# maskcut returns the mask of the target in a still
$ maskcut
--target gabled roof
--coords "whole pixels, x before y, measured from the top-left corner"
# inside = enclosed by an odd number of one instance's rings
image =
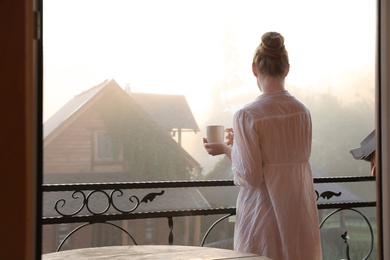
[[[193,131],[195,132],[199,131],[199,128],[184,95],[179,95],[158,94],[140,93],[130,93],[130,95],[148,114],[154,118],[157,123],[165,129],[171,130],[176,129],[181,129],[181,131]]]
[[[373,130],[360,144],[360,146],[361,147],[350,150],[350,152],[355,159],[358,160],[363,160],[370,161],[371,154],[375,151],[376,147],[375,140],[375,130]]]
[[[43,128],[43,139],[45,139],[59,127],[63,123],[69,118],[91,99],[110,82],[107,80],[102,83],[98,85],[93,87],[87,91],[75,96],[73,99],[69,101],[54,114],[44,123]]]
[[[168,130],[181,129],[181,131],[191,131],[198,132],[199,128],[194,117],[185,97],[186,96],[180,95],[152,94],[145,93],[131,93],[130,95],[142,109],[148,113],[161,127]],[[120,86],[113,80],[105,80],[104,82],[76,96],[68,102],[43,124],[43,139],[45,139],[89,101],[97,95],[104,88],[109,85],[115,85]]]
[[[160,119],[164,120],[164,118],[154,117],[137,103],[133,97],[127,95],[125,91],[117,84],[115,80],[105,80],[104,82],[76,96],[66,104],[44,123],[43,127],[45,146],[53,140],[65,128],[78,118],[82,113],[88,109],[103,96],[107,93],[113,93],[110,91],[117,91],[125,97],[138,109],[149,119],[153,121]],[[190,125],[187,123],[192,121],[192,126],[196,126],[193,131],[197,131],[197,126],[190,109],[184,97],[185,96],[176,96],[170,95],[170,100],[164,99],[167,97],[161,98],[167,101],[162,107],[167,107],[171,104],[179,111],[185,111],[184,115],[189,116],[191,120],[181,117],[184,122],[181,123],[181,119],[175,120],[178,125],[173,128],[179,129],[181,126]],[[191,164],[195,169],[200,169],[200,164],[186,151],[180,147],[182,155],[186,158],[187,162]],[[165,112],[173,109],[165,108]],[[147,104],[147,102],[138,101],[144,104]],[[137,95],[139,98],[143,96],[142,93],[141,95]],[[173,138],[171,142],[176,143]],[[159,96],[162,95],[155,95],[155,98]],[[149,96],[152,94],[148,94],[145,96]],[[160,124],[159,122],[155,122],[156,124]],[[169,121],[174,123],[174,120]],[[177,100],[174,103],[173,100]]]

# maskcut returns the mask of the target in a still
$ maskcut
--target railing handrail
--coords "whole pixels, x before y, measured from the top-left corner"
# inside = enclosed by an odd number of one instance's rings
[[[42,218],[42,224],[50,224],[71,223],[94,222],[102,222],[120,220],[142,219],[151,218],[166,218],[177,217],[190,216],[213,215],[219,215],[230,214],[235,215],[236,211],[236,207],[227,207],[223,208],[202,208],[198,209],[178,210],[155,211],[143,212],[134,212],[123,214],[117,213],[113,214],[95,215],[84,215],[68,216],[46,217]]]
[[[174,188],[197,187],[204,187],[227,186],[234,186],[234,181],[230,179],[223,180],[194,180],[172,181],[156,181],[134,182],[118,182],[96,183],[75,183],[53,184],[42,184],[43,192],[65,191],[84,190],[95,190],[97,186],[101,187],[104,189],[137,189],[160,188]]]
[[[155,181],[133,182],[117,182],[95,183],[74,183],[52,184],[42,184],[43,192],[64,191],[74,191],[76,188],[82,190],[95,190],[97,185],[106,189],[136,189],[159,188],[172,188],[197,187],[234,186],[234,181],[231,179],[223,179],[221,180],[191,180],[169,181]],[[336,177],[317,177],[313,178],[313,183],[330,183],[353,182],[359,182],[374,181],[376,176],[338,176]]]
[[[317,177],[313,178],[313,182],[316,184],[323,183],[333,183],[352,182],[359,182],[374,181],[376,180],[375,176],[336,176],[332,177]]]

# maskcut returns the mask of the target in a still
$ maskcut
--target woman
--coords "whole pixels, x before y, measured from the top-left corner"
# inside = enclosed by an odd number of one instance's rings
[[[291,260],[322,259],[318,213],[309,158],[311,152],[312,130],[310,111],[302,103],[285,90],[285,79],[289,71],[289,65],[288,54],[285,48],[283,36],[276,32],[267,32],[262,36],[260,45],[256,49],[253,60],[252,71],[257,80],[257,85],[263,94],[237,112],[233,118],[233,128],[226,144],[220,143],[207,143],[207,138],[203,140],[206,151],[212,155],[226,154],[231,160],[235,184],[241,187],[238,195],[234,243],[235,250],[259,254],[276,260],[293,259]]]

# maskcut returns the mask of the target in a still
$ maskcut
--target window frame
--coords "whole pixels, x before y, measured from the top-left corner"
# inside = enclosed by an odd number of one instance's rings
[[[377,100],[376,104],[377,112],[376,114],[378,135],[377,136],[378,158],[378,199],[379,221],[380,225],[379,234],[379,242],[380,249],[378,252],[380,259],[390,259],[390,222],[388,217],[390,212],[390,121],[388,118],[390,114],[390,35],[388,31],[390,28],[390,5],[386,0],[378,0],[378,24],[377,67]],[[42,139],[42,108],[43,86],[43,63],[42,59],[43,55],[42,38],[33,43],[35,51],[37,49],[35,67],[31,68],[36,77],[33,82],[37,82],[38,87],[31,91],[29,82],[26,82],[24,91],[28,97],[34,96],[37,102],[34,104],[35,116],[33,119],[36,124],[36,136],[33,140],[36,148],[36,157],[37,164],[36,169],[35,182],[31,184],[36,191],[36,204],[30,206],[36,210],[37,227],[35,231],[36,239],[35,255],[36,259],[40,259],[41,255],[40,247],[42,239],[40,229],[40,224],[42,204],[41,205],[42,191],[42,180],[43,154],[41,141]],[[34,3],[37,7],[38,13],[42,13],[43,9],[42,0],[26,0],[27,3]],[[42,32],[42,23],[38,23],[37,30]],[[25,112],[28,118],[30,113]],[[25,18],[29,15],[25,13]]]

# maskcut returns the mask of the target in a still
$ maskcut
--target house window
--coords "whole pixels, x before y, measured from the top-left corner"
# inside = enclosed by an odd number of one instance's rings
[[[67,236],[69,232],[68,229],[68,224],[62,223],[63,224],[58,224],[58,244],[61,244],[66,236],[66,234]],[[68,239],[65,243],[66,244],[68,243]]]
[[[97,132],[96,135],[96,159],[99,160],[113,160],[112,140],[111,136],[109,134],[102,132]]]
[[[111,135],[105,131],[101,130],[97,131],[95,131],[94,136],[94,161],[100,162],[104,162],[117,161],[122,159],[122,151],[120,150],[118,155],[115,154],[113,148],[113,144]]]
[[[149,242],[150,241],[152,241],[154,233],[155,228],[154,225],[154,220],[152,219],[146,219],[145,226],[145,240]]]

